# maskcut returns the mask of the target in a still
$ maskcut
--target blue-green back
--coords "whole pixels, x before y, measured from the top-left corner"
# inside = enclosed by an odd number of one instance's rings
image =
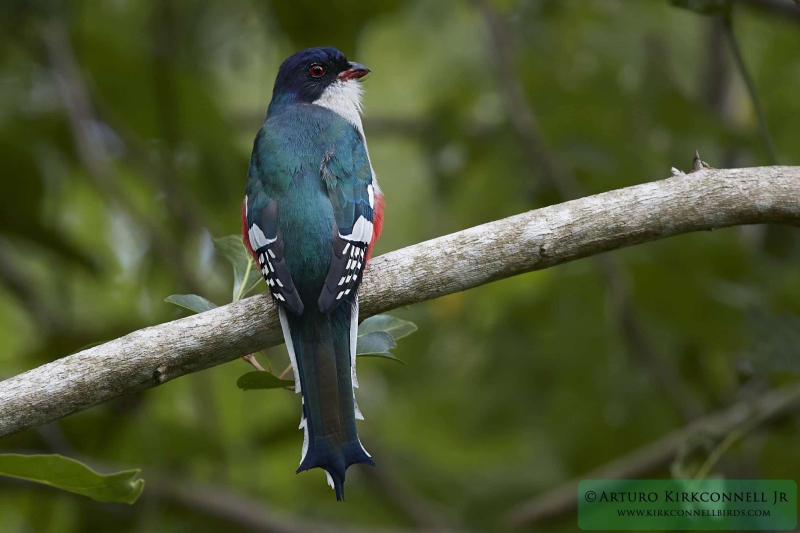
[[[323,284],[329,263],[334,217],[342,228],[352,224],[352,220],[348,220],[348,208],[352,213],[353,197],[352,190],[359,184],[372,178],[369,161],[359,134],[352,125],[339,115],[325,108],[308,104],[287,106],[270,114],[256,137],[248,174],[247,188],[249,216],[253,216],[272,198],[278,202],[280,210],[279,225],[286,248],[286,264],[305,304],[316,302]],[[339,213],[334,211],[333,200],[337,205]]]

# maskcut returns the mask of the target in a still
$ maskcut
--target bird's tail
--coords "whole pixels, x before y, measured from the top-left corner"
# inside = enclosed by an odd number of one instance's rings
[[[360,463],[375,465],[361,444],[356,429],[356,418],[363,418],[355,402],[354,387],[358,386],[355,373],[355,350],[358,315],[357,298],[352,305],[342,304],[329,314],[322,313],[314,306],[307,306],[302,315],[287,313],[281,308],[279,312],[284,336],[295,373],[296,392],[302,392],[303,409],[300,427],[305,430],[305,438],[299,472],[317,467],[325,470],[339,500],[344,498],[343,487],[346,469],[351,465]]]

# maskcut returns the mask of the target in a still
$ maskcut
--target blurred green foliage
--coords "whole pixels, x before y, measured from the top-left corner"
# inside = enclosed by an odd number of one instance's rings
[[[210,237],[237,233],[251,142],[264,117],[277,67],[287,55],[308,45],[335,45],[374,71],[365,82],[365,127],[372,159],[389,207],[378,253],[559,201],[507,119],[493,50],[480,12],[472,3],[447,0],[212,2],[207,0],[28,2],[14,0],[0,4],[0,375],[6,378],[73,352],[83,346],[187,314],[162,300],[169,294],[200,294],[214,302],[230,301],[230,266]],[[582,260],[393,312],[420,327],[394,350],[407,366],[362,359],[359,366],[360,435],[379,467],[350,469],[347,504],[337,504],[320,471],[295,475],[302,442],[299,399],[286,391],[243,393],[234,383],[250,367],[239,361],[182,378],[0,441],[0,452],[57,453],[122,467],[141,467],[149,486],[134,506],[102,504],[47,488],[0,481],[0,532],[165,531],[221,532],[246,527],[235,512],[218,509],[231,494],[245,496],[256,513],[370,527],[414,527],[426,519],[413,510],[424,501],[452,526],[497,532],[512,507],[681,427],[685,421],[627,347],[608,289],[592,261]],[[515,46],[516,70],[549,149],[569,165],[589,194],[665,178],[673,165],[688,171],[695,148],[714,168],[768,164],[750,99],[715,20],[674,6],[667,0],[506,0],[495,4]],[[750,316],[800,316],[800,231],[784,227],[744,227],[683,236],[616,252],[632,285],[633,307],[645,333],[706,413],[795,376],[782,372],[742,376],[740,362],[763,345]],[[757,89],[781,165],[798,165],[797,133],[800,129],[800,22],[734,2],[733,27]],[[793,414],[749,433],[716,464],[714,475],[800,479],[800,423]],[[576,519],[570,515],[545,523],[546,530],[573,531]],[[277,370],[289,363],[283,346],[265,352]],[[208,486],[223,487],[226,497],[202,500]],[[790,340],[778,353],[798,356]],[[667,467],[648,475],[669,476]]]
[[[733,0],[671,0],[673,5],[689,9],[703,15],[728,15],[732,8]]]

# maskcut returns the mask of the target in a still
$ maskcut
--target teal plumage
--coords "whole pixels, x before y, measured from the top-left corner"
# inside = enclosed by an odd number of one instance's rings
[[[353,69],[366,67],[348,62],[337,50],[321,48],[299,52],[281,66],[266,121],[256,136],[248,172],[243,229],[248,244],[279,307],[283,330],[295,372],[296,387],[304,399],[301,425],[307,432],[299,471],[317,467],[324,469],[341,500],[346,469],[354,463],[374,464],[358,438],[355,421],[360,414],[354,399],[355,373],[354,344],[358,318],[357,289],[372,246],[380,230],[380,192],[375,181],[359,120],[355,125],[348,114],[338,111],[329,94],[358,81]],[[324,71],[333,73],[321,89],[315,85],[314,65],[324,65]]]

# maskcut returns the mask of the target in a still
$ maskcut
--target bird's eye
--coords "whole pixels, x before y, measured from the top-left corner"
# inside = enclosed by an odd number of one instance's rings
[[[317,78],[322,77],[325,73],[325,68],[320,64],[312,64],[309,69],[311,76]]]

